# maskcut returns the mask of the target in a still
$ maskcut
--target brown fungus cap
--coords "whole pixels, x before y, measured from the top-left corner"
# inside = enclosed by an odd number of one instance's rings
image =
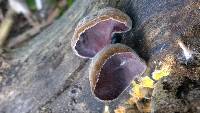
[[[132,81],[133,80],[139,77],[144,73],[146,69],[146,65],[132,49],[122,44],[112,44],[104,48],[98,53],[95,56],[92,60],[91,64],[89,68],[89,77],[91,89],[94,95],[99,99],[104,101],[108,101],[116,99],[131,83]]]
[[[129,16],[117,9],[109,7],[105,8],[104,8],[94,13],[87,16],[80,21],[77,26],[74,33],[73,37],[71,41],[71,45],[75,54],[81,57],[86,58],[91,58],[95,56],[96,54],[97,53],[107,45],[111,44],[112,35],[115,33],[120,33],[129,31],[132,27],[132,22]]]

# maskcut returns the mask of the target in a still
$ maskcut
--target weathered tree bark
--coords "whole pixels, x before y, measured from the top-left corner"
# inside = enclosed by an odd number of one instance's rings
[[[153,68],[168,54],[175,56],[175,57],[181,55],[181,49],[177,46],[176,41],[177,37],[182,39],[193,49],[197,52],[200,52],[200,48],[198,44],[200,43],[199,34],[200,10],[199,12],[200,0],[76,0],[73,6],[58,20],[33,39],[19,48],[14,50],[5,56],[10,56],[12,59],[2,60],[1,71],[2,80],[0,80],[0,113],[19,113],[52,112],[58,113],[69,112],[101,112],[103,108],[102,104],[93,98],[90,92],[88,77],[88,68],[89,60],[81,59],[74,55],[70,46],[70,40],[73,34],[74,29],[78,21],[88,14],[100,8],[109,6],[118,8],[127,13],[133,21],[133,28],[130,32],[123,35],[122,37],[124,37],[122,42],[130,46],[137,51],[139,55],[147,61],[151,68]],[[199,78],[199,71],[195,70],[192,74],[194,78]],[[192,73],[185,73],[186,77]],[[9,65],[5,65],[7,61]],[[155,60],[157,63],[153,64]]]

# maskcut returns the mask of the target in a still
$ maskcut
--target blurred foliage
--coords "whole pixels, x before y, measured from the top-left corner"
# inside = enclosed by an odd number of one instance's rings
[[[69,8],[72,4],[74,0],[66,0],[67,1],[67,5]]]
[[[58,4],[56,3],[60,0],[46,0],[48,4],[53,5]]]
[[[75,0],[44,0],[43,2],[47,3],[45,5],[49,6],[50,7],[60,8],[59,9],[60,12],[58,17],[56,18],[58,18],[63,15],[63,14],[67,8],[68,8],[72,5]],[[37,11],[37,8],[35,0],[26,0],[26,2],[30,10],[34,12]],[[60,4],[58,3],[62,1],[65,1],[66,2],[66,6],[65,7],[61,7],[57,4]]]
[[[28,6],[32,11],[36,11],[37,9],[36,5],[35,0],[26,0],[26,2]]]
[[[28,6],[32,11],[36,11],[37,9],[36,5],[35,0],[26,0],[26,2]],[[59,0],[46,0],[46,2],[50,5],[56,5]],[[66,0],[67,4],[68,9],[71,5],[72,5],[75,0]]]
[[[0,24],[4,23],[3,24],[3,26],[4,27],[0,28],[0,39],[7,40],[6,38],[11,37],[8,41],[6,45],[8,48],[12,48],[17,46],[33,37],[41,31],[37,29],[42,29],[49,25],[53,23],[53,21],[57,19],[65,13],[66,12],[67,8],[68,10],[75,0],[0,0]],[[12,24],[7,24],[7,19],[7,15],[11,15],[7,12],[12,11],[13,11],[12,15],[13,15],[17,14],[8,19],[12,20]],[[0,41],[1,42],[4,43],[4,41]],[[8,5],[9,6],[11,7],[9,9]],[[1,43],[0,44],[1,47]]]

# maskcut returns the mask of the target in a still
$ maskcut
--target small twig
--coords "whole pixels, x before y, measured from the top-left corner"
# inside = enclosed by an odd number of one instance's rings
[[[0,26],[0,47],[2,47],[9,33],[14,21],[13,18],[14,13],[13,10],[9,9],[5,17]]]
[[[32,13],[29,14],[31,15],[24,15],[24,16],[27,20],[30,25],[34,27],[35,27],[39,26],[39,22],[38,21],[34,21],[32,17]]]
[[[59,8],[55,8],[48,17],[47,19],[47,23],[52,23],[54,19],[55,21],[56,17],[58,17],[60,13],[60,9]]]
[[[54,20],[60,15],[62,8],[66,7],[67,4],[65,0],[60,0],[57,5],[57,6],[49,15],[47,19],[47,22],[50,23]]]
[[[22,34],[21,34],[18,36],[13,38],[9,38],[11,39],[8,41],[7,47],[10,48],[17,47],[15,46],[19,45],[27,40],[31,38],[35,35],[39,33],[41,30],[43,28],[48,25],[50,24],[48,23],[44,23],[31,29],[27,31]]]

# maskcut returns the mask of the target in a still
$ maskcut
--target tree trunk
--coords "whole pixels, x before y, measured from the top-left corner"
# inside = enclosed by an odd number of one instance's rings
[[[117,8],[123,11],[129,15],[133,22],[133,29],[129,32],[122,35],[123,39],[122,43],[126,44],[133,48],[141,57],[145,59],[148,64],[153,70],[160,61],[162,62],[166,55],[170,54],[176,58],[176,62],[182,62],[177,58],[181,57],[182,53],[181,49],[177,45],[176,39],[182,39],[190,48],[195,49],[196,52],[200,52],[200,48],[198,44],[200,43],[199,34],[200,13],[199,9],[200,5],[200,0],[76,0],[72,7],[58,20],[56,21],[33,39],[19,48],[14,49],[10,53],[6,53],[4,59],[1,59],[0,92],[0,113],[30,113],[43,112],[47,113],[51,112],[55,113],[72,112],[76,113],[85,112],[102,112],[103,108],[103,103],[96,101],[92,95],[89,87],[88,74],[88,66],[91,61],[82,59],[74,55],[70,47],[70,43],[75,27],[79,20],[88,14],[101,8],[109,6]],[[199,71],[195,70],[192,76],[195,78],[199,78]],[[184,74],[188,77],[191,73]],[[110,107],[114,108],[116,104]]]

